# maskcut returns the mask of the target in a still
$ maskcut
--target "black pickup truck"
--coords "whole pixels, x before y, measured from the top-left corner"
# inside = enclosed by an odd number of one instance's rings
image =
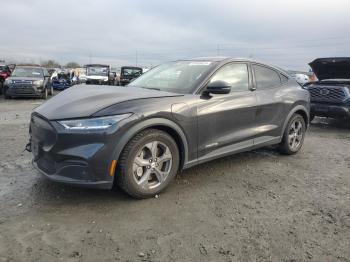
[[[350,57],[339,57],[335,58],[318,58],[309,64],[318,79],[318,82],[311,82],[303,86],[308,89],[310,93],[311,104],[310,119],[311,121],[316,116],[335,118],[350,118]]]
[[[122,68],[121,66],[120,83],[123,86],[127,85],[142,74],[143,73],[143,69],[139,67],[125,66],[123,66]]]

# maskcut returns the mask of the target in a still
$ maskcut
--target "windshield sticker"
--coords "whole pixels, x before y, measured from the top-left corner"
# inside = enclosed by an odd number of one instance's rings
[[[211,64],[211,62],[192,62],[188,65],[191,66],[199,66],[204,65],[202,66],[207,66]]]

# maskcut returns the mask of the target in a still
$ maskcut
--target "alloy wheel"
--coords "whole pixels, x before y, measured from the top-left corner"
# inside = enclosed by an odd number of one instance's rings
[[[288,144],[291,150],[296,151],[299,149],[303,140],[304,133],[303,131],[304,129],[302,121],[299,119],[295,119],[290,126],[288,134]]]
[[[172,166],[173,158],[172,154],[169,148],[165,143],[158,141],[152,141],[142,146],[134,159],[133,164],[133,176],[137,184],[141,187],[145,189],[152,189],[157,187],[161,185],[167,178],[171,171]]]

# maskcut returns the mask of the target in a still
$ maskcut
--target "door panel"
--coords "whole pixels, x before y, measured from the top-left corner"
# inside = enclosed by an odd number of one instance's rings
[[[254,145],[277,141],[278,141],[284,121],[285,109],[284,98],[286,91],[282,86],[282,85],[279,73],[272,69],[258,65],[252,65],[256,87],[257,103],[256,126],[256,137],[254,140]]]
[[[256,99],[255,92],[247,91],[228,94],[230,95],[217,95],[208,100],[204,100],[197,106],[198,124],[198,158],[204,157],[214,151],[223,152],[227,149],[235,150],[234,144],[237,144],[237,149],[241,148],[242,146],[247,147],[253,146],[253,138],[255,134],[255,130]]]
[[[284,118],[283,117],[285,113],[283,101],[282,97],[284,92],[279,88],[273,88],[275,89],[256,91],[257,99],[257,104],[256,127],[256,135],[255,144],[270,138],[271,139],[278,137],[281,133],[281,128],[283,125]]]

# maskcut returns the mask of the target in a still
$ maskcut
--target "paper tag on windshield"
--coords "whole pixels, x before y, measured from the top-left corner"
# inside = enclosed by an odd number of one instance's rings
[[[204,62],[192,62],[188,65],[191,66],[202,66],[200,65],[206,66],[211,64],[211,62],[207,62],[203,61]]]

